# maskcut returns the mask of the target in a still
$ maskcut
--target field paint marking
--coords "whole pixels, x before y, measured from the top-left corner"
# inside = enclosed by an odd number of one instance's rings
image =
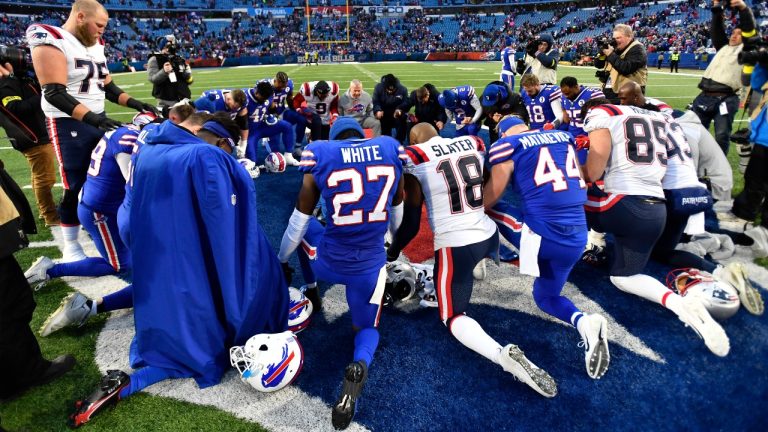
[[[380,78],[378,77],[370,71],[361,66],[357,64],[356,63],[353,67],[367,76],[375,82],[378,82]]]
[[[56,183],[52,186],[57,187],[63,187],[63,183]],[[32,185],[26,185],[21,188],[23,189],[32,189]]]

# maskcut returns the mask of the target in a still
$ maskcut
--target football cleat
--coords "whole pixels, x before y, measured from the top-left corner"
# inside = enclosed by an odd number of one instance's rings
[[[604,375],[608,368],[610,361],[610,357],[608,345],[608,340],[607,323],[604,317],[598,314],[584,315],[581,319],[585,326],[584,340],[578,345],[585,347],[585,360],[587,372],[590,377],[594,379],[599,379]]]
[[[117,403],[120,399],[119,392],[130,384],[130,376],[124,372],[119,370],[109,370],[101,379],[99,386],[86,400],[80,400],[75,403],[75,412],[70,415],[68,422],[69,427],[76,428],[91,420],[92,417],[104,408]]]
[[[364,361],[357,361],[349,364],[346,368],[341,395],[332,408],[332,424],[335,429],[340,430],[346,429],[351,422],[356,412],[357,402],[367,379],[368,371],[367,367]]]
[[[297,166],[299,165],[299,161],[295,159],[292,153],[293,152],[285,152],[283,154],[285,161],[288,166]]]
[[[754,227],[754,222],[740,218],[730,211],[725,212],[717,212],[716,217],[718,221],[719,228],[722,229],[732,231],[737,233],[741,233]]]
[[[37,289],[43,287],[50,278],[47,273],[48,270],[52,268],[55,264],[50,258],[43,256],[38,258],[24,274],[29,284]]]
[[[484,280],[486,276],[486,266],[485,259],[481,259],[475,267],[474,266],[473,273],[473,278],[476,280]]]
[[[82,326],[90,315],[91,307],[88,303],[89,299],[78,291],[70,294],[62,300],[60,306],[46,320],[40,330],[40,334],[44,337],[67,326],[72,325]]]
[[[312,308],[313,312],[321,311],[322,306],[322,299],[319,292],[319,288],[317,285],[311,288],[306,285],[302,285],[300,290],[304,295],[312,304]]]
[[[605,247],[596,245],[588,245],[588,247],[583,253],[581,259],[584,262],[594,266],[600,266],[604,264],[607,260],[607,255],[605,251]]]
[[[541,395],[546,397],[551,398],[557,395],[557,385],[554,379],[545,371],[539,368],[527,359],[520,348],[513,344],[510,344],[502,348],[499,359],[500,364],[505,371],[511,373],[516,379],[525,383]]]
[[[678,316],[680,320],[695,331],[704,341],[708,349],[717,356],[724,357],[727,355],[730,349],[729,338],[723,329],[711,316],[699,298],[692,296],[684,296],[682,299],[682,307]]]
[[[762,315],[764,312],[764,302],[759,291],[752,285],[747,276],[745,268],[743,264],[734,262],[727,265],[719,271],[717,271],[717,278],[722,280],[735,288],[738,294],[740,302],[748,312],[754,315]]]

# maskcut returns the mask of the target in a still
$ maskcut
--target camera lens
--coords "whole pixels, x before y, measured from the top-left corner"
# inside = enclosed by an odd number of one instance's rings
[[[10,63],[14,70],[14,71],[18,71],[26,69],[27,64],[26,57],[26,51],[22,49],[0,45],[0,64]]]

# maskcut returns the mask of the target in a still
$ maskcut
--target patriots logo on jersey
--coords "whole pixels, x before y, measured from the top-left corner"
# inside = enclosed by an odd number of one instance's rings
[[[48,35],[48,33],[40,31],[41,32],[36,32],[31,35],[32,38],[35,39],[46,39]]]

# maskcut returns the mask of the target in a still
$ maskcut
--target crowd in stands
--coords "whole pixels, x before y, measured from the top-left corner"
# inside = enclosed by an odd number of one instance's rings
[[[343,53],[419,53],[453,51],[496,51],[500,49],[501,33],[509,34],[521,50],[530,37],[545,32],[551,32],[565,60],[596,53],[598,40],[603,36],[609,36],[612,25],[622,22],[629,24],[648,51],[700,53],[709,45],[709,11],[697,0],[663,4],[640,3],[636,0],[626,0],[620,5],[603,5],[582,15],[575,3],[544,11],[512,12],[503,17],[503,25],[494,27],[492,15],[462,12],[440,17],[425,14],[424,9],[412,9],[400,17],[381,17],[363,8],[355,8],[349,18],[349,44],[343,46]],[[233,13],[230,19],[204,19],[203,14],[192,11],[159,18],[140,18],[133,12],[113,11],[105,37],[110,61],[144,61],[154,49],[158,37],[173,33],[180,42],[180,55],[189,58],[227,58],[249,56],[279,56],[302,55],[306,51],[327,49],[327,44],[308,44],[306,20],[300,9],[283,18],[269,14],[250,16],[246,13]],[[24,30],[32,21],[56,25],[63,23],[66,11],[55,10],[32,16],[0,15],[0,43],[8,45],[23,45]],[[347,41],[347,16],[332,10],[325,14],[314,12],[310,24],[311,41]],[[754,3],[759,25],[761,16],[768,16],[768,0]],[[173,0],[145,0],[154,5]],[[264,1],[263,6],[272,6],[274,2]],[[368,4],[373,2],[352,2],[352,4]]]

